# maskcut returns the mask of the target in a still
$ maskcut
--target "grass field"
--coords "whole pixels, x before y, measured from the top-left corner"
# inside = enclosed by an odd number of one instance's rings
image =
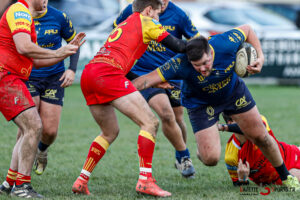
[[[138,127],[129,120],[118,113],[118,117],[121,130],[118,138],[109,149],[92,174],[89,186],[92,196],[88,197],[73,195],[71,189],[73,183],[79,174],[91,143],[100,131],[90,114],[78,84],[66,90],[65,104],[62,115],[58,138],[49,151],[49,163],[46,171],[42,176],[32,175],[32,180],[34,188],[48,199],[109,199],[113,200],[120,199],[155,199],[155,198],[136,194],[135,187],[138,176],[138,166],[137,143]],[[188,145],[196,171],[195,179],[184,179],[174,167],[174,150],[159,129],[154,156],[153,170],[159,186],[171,192],[173,196],[167,199],[222,199],[300,199],[300,193],[273,192],[267,196],[256,195],[248,196],[241,195],[240,189],[233,187],[224,163],[224,147],[230,135],[229,133],[221,133],[222,143],[222,158],[216,167],[205,167],[196,157],[196,146],[193,134],[186,114],[185,116],[188,127]],[[277,138],[291,144],[300,145],[300,133],[299,129],[300,119],[300,87],[251,86],[250,89],[261,113],[266,116]],[[0,182],[4,180],[10,163],[11,153],[15,140],[17,129],[13,122],[7,123],[1,114],[0,119],[0,143],[1,147],[0,172]],[[266,191],[260,187],[258,191]],[[0,195],[0,199],[7,198]]]

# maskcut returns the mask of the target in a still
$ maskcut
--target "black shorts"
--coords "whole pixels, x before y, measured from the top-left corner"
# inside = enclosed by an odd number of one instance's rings
[[[65,89],[60,86],[61,85],[63,81],[59,81],[64,72],[61,72],[48,77],[30,77],[29,79],[26,83],[26,85],[32,97],[39,96],[40,96],[40,100],[49,103],[63,106],[64,94],[64,90]]]
[[[188,109],[188,113],[189,117],[194,133],[199,131],[210,127],[216,123],[219,119],[219,115],[223,112],[229,116],[235,114],[243,113],[248,111],[253,108],[256,104],[250,92],[244,82],[240,81],[234,90],[234,92],[230,99],[223,103],[214,105],[204,105],[197,108],[192,109]]]
[[[173,83],[173,82],[169,84],[175,87],[172,89],[151,88],[150,88],[140,91],[143,96],[146,100],[148,102],[154,96],[158,94],[166,94],[168,97],[170,101],[172,107],[177,107],[181,106],[181,96],[180,83]]]

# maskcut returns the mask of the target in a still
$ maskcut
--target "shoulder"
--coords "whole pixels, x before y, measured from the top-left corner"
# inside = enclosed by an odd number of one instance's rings
[[[24,4],[18,3],[16,3],[12,5],[8,8],[7,13],[8,17],[9,16],[13,16],[14,20],[23,19],[27,20],[31,22],[32,22],[32,16],[28,8],[23,5]],[[12,18],[10,17],[7,19]]]
[[[178,15],[182,16],[186,16],[186,13],[178,6],[172,2],[169,2],[169,4],[167,10],[168,11],[170,11],[176,13]]]
[[[60,20],[64,20],[68,19],[68,17],[66,13],[55,8],[51,6],[49,6],[47,7],[48,11],[48,14],[55,17],[55,18]]]

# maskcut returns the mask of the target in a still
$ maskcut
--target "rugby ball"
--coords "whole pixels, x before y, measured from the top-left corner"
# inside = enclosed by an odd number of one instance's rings
[[[243,78],[249,76],[249,74],[247,70],[247,66],[251,63],[257,60],[257,53],[254,47],[248,43],[244,43],[240,45],[239,49],[236,54],[236,61],[234,70],[238,76]]]

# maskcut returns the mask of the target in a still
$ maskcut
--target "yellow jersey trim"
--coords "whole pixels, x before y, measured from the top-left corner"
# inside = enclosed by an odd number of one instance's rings
[[[65,41],[69,42],[74,39],[75,35],[76,35],[76,31],[74,31],[73,35],[68,39]]]
[[[139,135],[140,135],[150,140],[154,143],[155,143],[155,139],[149,132],[142,130],[141,129]]]
[[[163,82],[167,82],[166,81],[159,68],[157,68],[156,71],[157,71],[159,76]]]
[[[97,137],[96,137],[94,141],[99,144],[99,145],[105,149],[105,152],[107,150],[110,144],[103,138],[104,137],[99,136]]]
[[[238,28],[233,28],[241,32],[244,36],[245,40],[244,40],[245,42],[247,38],[246,35],[242,29]]]
[[[215,56],[215,52],[213,47],[209,44],[209,45],[211,49],[213,54],[213,58],[212,62],[214,62]]]

